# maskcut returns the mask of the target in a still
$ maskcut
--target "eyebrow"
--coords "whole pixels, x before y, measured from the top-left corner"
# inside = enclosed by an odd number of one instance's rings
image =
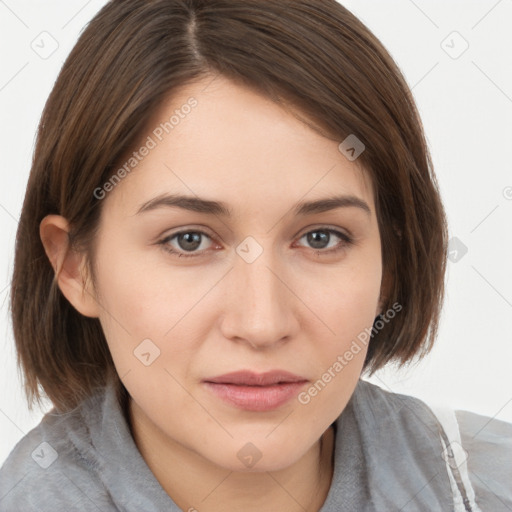
[[[142,204],[135,215],[165,207],[176,207],[195,212],[213,215],[223,217],[232,217],[232,211],[225,203],[196,197],[177,194],[163,194],[148,201]],[[317,214],[343,207],[356,207],[371,215],[371,209],[365,201],[353,195],[340,195],[317,200],[298,203],[294,209],[295,215],[302,216]]]

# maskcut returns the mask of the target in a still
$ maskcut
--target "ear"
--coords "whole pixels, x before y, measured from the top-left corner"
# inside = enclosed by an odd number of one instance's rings
[[[85,316],[94,318],[99,316],[99,305],[96,299],[94,290],[88,276],[85,254],[74,250],[69,244],[69,224],[64,217],[57,215],[48,215],[40,222],[40,237],[46,253],[55,272],[58,285],[62,293],[78,312]]]

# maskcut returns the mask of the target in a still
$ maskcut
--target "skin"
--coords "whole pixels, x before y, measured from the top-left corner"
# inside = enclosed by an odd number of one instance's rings
[[[243,510],[317,511],[326,499],[332,477],[333,431],[329,427],[343,411],[360,377],[366,350],[361,350],[307,405],[294,398],[276,410],[263,412],[241,410],[222,401],[204,386],[202,379],[246,368],[258,372],[281,368],[301,376],[315,383],[381,311],[382,258],[372,187],[363,169],[340,154],[337,141],[324,137],[275,103],[220,76],[185,86],[160,108],[149,126],[156,127],[193,96],[199,104],[103,199],[100,228],[95,243],[95,288],[88,277],[85,256],[67,249],[67,219],[52,214],[41,222],[41,236],[65,297],[84,315],[99,318],[120,377],[131,396],[130,421],[135,442],[151,471],[181,509],[204,511]],[[232,218],[165,206],[137,214],[142,204],[164,193],[180,193],[223,202],[232,210]],[[298,202],[328,198],[336,193],[356,196],[367,203],[370,213],[352,205],[299,217],[292,210]],[[186,238],[161,241],[182,230],[206,232],[192,250],[199,256],[181,257],[166,252],[165,246],[186,254]],[[160,355],[147,367],[134,356],[134,350],[147,338],[160,350]],[[263,251],[249,264],[235,249],[250,235]],[[236,454],[250,441],[262,457],[252,468],[245,467]],[[326,227],[351,236],[354,243],[346,244]],[[319,243],[304,236],[320,231]]]

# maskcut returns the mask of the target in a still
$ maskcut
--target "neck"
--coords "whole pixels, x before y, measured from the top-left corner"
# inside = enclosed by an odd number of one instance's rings
[[[217,466],[197,453],[167,437],[142,414],[134,414],[134,404],[130,399],[129,410],[129,423],[135,443],[146,463],[163,488],[178,506],[184,511],[217,512],[225,511],[227,502],[230,510],[243,510],[247,512],[266,510],[278,510],[286,512],[318,512],[325,501],[331,484],[333,467],[334,432],[333,427],[328,428],[324,434],[297,462],[286,468],[278,471],[250,472],[236,472]]]

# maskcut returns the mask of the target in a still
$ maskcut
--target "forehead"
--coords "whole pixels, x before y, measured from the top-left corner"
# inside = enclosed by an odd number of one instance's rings
[[[329,195],[351,194],[365,200],[374,211],[371,181],[367,173],[358,163],[349,161],[338,149],[339,141],[326,138],[295,116],[300,113],[287,111],[269,99],[245,87],[240,86],[225,78],[217,76],[213,79],[209,77],[180,88],[162,104],[150,120],[145,133],[135,148],[152,147],[144,156],[137,155],[137,161],[126,177],[115,189],[113,194],[127,204],[136,199],[142,201],[166,192],[177,192],[219,199],[241,210],[272,202],[283,203],[311,200]],[[124,158],[129,161],[131,153]]]

